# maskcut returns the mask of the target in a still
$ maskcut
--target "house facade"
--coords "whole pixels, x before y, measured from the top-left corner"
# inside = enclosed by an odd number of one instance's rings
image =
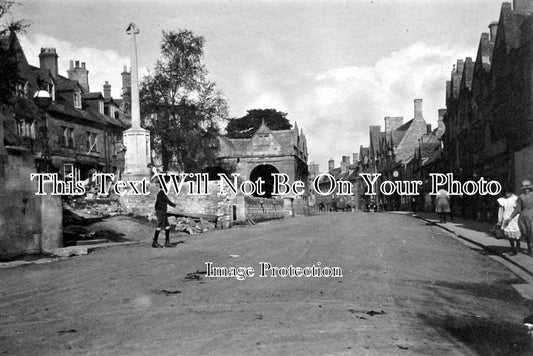
[[[489,25],[489,32],[481,35],[475,60],[469,58],[458,60],[452,71],[450,79],[447,83],[447,93],[446,98],[447,112],[444,119],[446,130],[444,137],[444,157],[446,169],[459,181],[478,180],[481,176],[488,180],[497,180],[504,187],[519,193],[520,181],[533,178],[533,87],[533,4],[533,0],[516,0],[512,3],[502,3],[499,20]],[[455,198],[455,211],[466,217],[484,220],[495,220],[497,211],[493,196],[475,196]]]
[[[84,62],[70,61],[67,77],[60,75],[58,69],[58,55],[55,48],[42,48],[39,57],[40,67],[29,65],[17,39],[16,43],[19,74],[19,80],[15,89],[15,100],[12,105],[5,105],[2,109],[5,118],[4,125],[5,134],[4,139],[7,146],[23,146],[30,150],[35,157],[37,171],[44,171],[47,162],[47,170],[66,176],[74,173],[78,179],[86,179],[93,170],[120,174],[124,168],[124,147],[122,143],[122,133],[128,126],[127,115],[111,97],[109,84],[104,85],[104,93],[89,91],[89,73]],[[32,100],[34,93],[41,89],[48,91],[53,101],[43,112],[36,107]],[[46,138],[42,135],[47,132]]]
[[[369,126],[369,147],[361,147],[359,155],[360,159],[360,173],[378,173],[382,175],[378,178],[377,185],[384,181],[410,180],[408,165],[413,159],[421,137],[431,132],[431,126],[426,123],[422,111],[422,99],[414,99],[414,117],[404,124],[403,117],[384,117],[385,131],[381,131],[381,126]],[[362,193],[361,200],[374,203],[386,210],[396,210],[402,208],[408,208],[411,203],[410,197],[397,194],[385,195],[378,191],[376,196],[365,196],[366,186],[359,177],[358,187]]]

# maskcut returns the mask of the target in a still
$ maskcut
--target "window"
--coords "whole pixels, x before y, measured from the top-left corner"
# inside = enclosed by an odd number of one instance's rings
[[[97,142],[98,140],[97,135],[96,133],[88,132],[86,134],[86,147],[88,151],[87,153],[96,153],[98,152],[97,147]]]
[[[19,98],[21,98],[25,97],[24,86],[25,85],[21,83],[17,83],[15,86],[15,96]]]
[[[35,137],[35,132],[34,123],[26,120],[19,120],[17,123],[17,134],[22,137],[28,137],[34,139]]]
[[[67,127],[62,127],[63,131],[63,135],[60,139],[60,144],[64,145],[64,146],[73,148],[74,146],[74,134],[73,136],[74,130],[75,129]]]
[[[83,108],[82,107],[81,93],[79,91],[75,91],[74,94],[74,107],[79,109]]]
[[[104,114],[104,104],[103,100],[98,100],[99,109],[99,113]]]
[[[80,169],[75,167],[74,164],[70,163],[66,163],[63,167],[63,176],[66,181],[80,181]]]
[[[44,90],[48,91],[53,102],[54,100],[55,102],[55,87],[53,83],[45,83],[44,86]]]

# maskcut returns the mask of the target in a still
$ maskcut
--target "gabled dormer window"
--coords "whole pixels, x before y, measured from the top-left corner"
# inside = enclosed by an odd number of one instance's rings
[[[82,108],[82,104],[81,93],[82,92],[76,91],[74,93],[74,107],[78,109],[80,109]]]
[[[99,113],[104,114],[104,101],[102,100],[98,100],[99,112]]]

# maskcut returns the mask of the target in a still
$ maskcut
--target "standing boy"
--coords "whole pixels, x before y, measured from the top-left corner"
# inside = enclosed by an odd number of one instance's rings
[[[155,211],[157,219],[157,227],[155,231],[152,246],[154,248],[159,248],[163,247],[158,242],[158,237],[161,229],[165,228],[165,247],[172,247],[170,240],[170,225],[168,221],[167,214],[167,204],[173,207],[177,206],[172,202],[171,202],[167,196],[162,188],[161,184],[159,182],[159,187],[160,189],[158,193],[155,205]]]

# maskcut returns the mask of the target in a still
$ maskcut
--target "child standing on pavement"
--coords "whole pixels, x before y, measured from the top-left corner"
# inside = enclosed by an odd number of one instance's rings
[[[498,221],[498,225],[501,225],[504,235],[509,241],[512,250],[511,255],[516,255],[520,250],[520,239],[521,235],[518,223],[519,215],[517,214],[514,218],[504,225],[504,221],[510,217],[514,210],[516,206],[518,197],[508,189],[504,196],[496,200],[499,205]]]
[[[451,214],[450,204],[450,200],[448,192],[444,189],[440,189],[437,193],[436,198],[436,213],[438,213],[440,220],[441,223],[446,223],[446,218],[447,214]]]
[[[158,242],[158,237],[160,232],[164,227],[165,231],[165,247],[172,247],[170,240],[170,225],[168,221],[167,214],[167,204],[173,207],[177,206],[167,197],[162,187],[160,181],[158,184],[160,189],[158,193],[155,205],[155,212],[157,219],[157,227],[155,231],[152,246],[154,248],[159,248],[163,247]]]

